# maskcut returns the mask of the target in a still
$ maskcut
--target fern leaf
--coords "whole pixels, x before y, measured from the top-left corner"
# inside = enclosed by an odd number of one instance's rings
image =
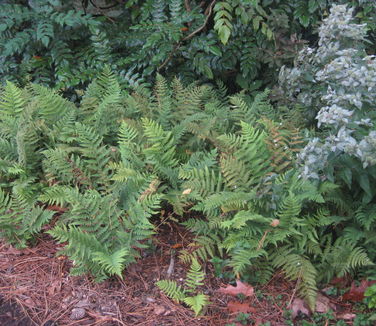
[[[204,307],[210,303],[209,300],[208,296],[204,294],[198,294],[198,295],[190,297],[185,297],[184,299],[184,303],[188,305],[195,313],[196,316],[198,316]]]
[[[122,248],[118,250],[111,254],[110,254],[106,252],[94,252],[93,255],[93,261],[98,262],[108,274],[113,275],[113,274],[118,275],[121,279],[123,278],[122,273],[126,259],[125,257],[129,254],[128,250],[126,248]]]
[[[26,102],[23,96],[21,89],[11,82],[7,81],[4,91],[0,99],[0,113],[9,115],[16,116],[22,112],[25,106]]]
[[[178,286],[176,282],[171,280],[161,280],[156,283],[156,284],[168,297],[178,302],[178,303],[184,300],[185,296],[184,292],[181,287],[182,286]]]
[[[202,273],[201,267],[199,263],[196,258],[193,258],[191,264],[189,271],[187,273],[185,283],[186,288],[186,292],[190,293],[195,292],[197,287],[204,285],[203,281],[205,277],[205,275],[203,271]]]
[[[317,291],[316,281],[318,276],[317,270],[307,258],[297,254],[289,253],[288,249],[285,248],[280,250],[273,256],[272,263],[275,268],[281,268],[289,279],[297,281],[297,287],[300,294],[307,302],[311,310],[311,311],[315,311]]]

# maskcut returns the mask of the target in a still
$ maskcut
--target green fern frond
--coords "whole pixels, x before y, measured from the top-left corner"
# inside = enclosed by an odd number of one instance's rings
[[[267,226],[271,223],[271,219],[265,217],[259,214],[249,211],[242,210],[237,213],[230,219],[226,220],[221,223],[221,228],[228,229],[240,229],[247,225],[248,220],[249,221],[255,222],[258,224],[262,225]]]
[[[312,312],[315,310],[317,291],[316,281],[318,277],[318,272],[312,264],[309,259],[298,254],[292,253],[290,249],[286,248],[282,248],[275,253],[272,257],[272,263],[275,268],[281,268],[285,274],[289,279],[297,281],[297,287],[300,295],[306,300]]]
[[[198,286],[202,286],[204,284],[203,281],[205,277],[205,273],[201,270],[201,266],[198,261],[197,259],[193,258],[191,264],[190,268],[187,273],[185,283],[186,291],[187,293],[191,293],[195,292]]]
[[[170,280],[161,280],[157,282],[156,281],[156,285],[170,298],[178,302],[178,303],[184,300],[185,296],[185,294],[181,286],[177,285],[178,284],[174,281]]]
[[[296,197],[294,194],[290,193],[281,203],[277,214],[280,219],[281,223],[281,226],[288,228],[299,215],[301,211],[301,203]]]
[[[201,293],[195,296],[189,297],[185,297],[183,301],[186,304],[194,311],[196,316],[198,316],[204,307],[210,303],[207,295]]]
[[[252,260],[262,257],[267,255],[266,251],[262,250],[263,249],[252,248],[248,248],[246,249],[237,249],[231,250],[231,259],[228,264],[228,266],[232,268],[236,275],[238,276],[244,273],[248,267],[252,266]]]
[[[67,191],[69,188],[65,186],[54,185],[54,186],[44,189],[43,193],[39,196],[39,200],[42,202],[50,204],[50,205],[55,204],[59,206],[63,206],[66,204],[67,200]]]
[[[1,114],[13,116],[17,116],[23,111],[26,104],[26,101],[24,97],[21,89],[17,87],[14,83],[8,81],[1,95],[0,102],[0,110]]]
[[[93,252],[93,256],[92,261],[97,262],[103,267],[104,271],[110,275],[118,275],[122,280],[122,272],[125,266],[126,257],[129,253],[126,248],[122,248],[118,250],[111,254],[107,252]]]
[[[376,205],[370,205],[366,206],[362,205],[357,210],[355,214],[355,218],[359,223],[362,227],[364,227],[367,231],[371,230],[371,226],[376,222]]]
[[[33,83],[32,87],[32,91],[38,104],[38,113],[45,119],[50,122],[57,121],[61,118],[70,110],[75,110],[73,103],[65,99],[50,89]]]

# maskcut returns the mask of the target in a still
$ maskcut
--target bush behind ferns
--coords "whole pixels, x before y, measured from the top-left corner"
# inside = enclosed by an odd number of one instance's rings
[[[41,0],[36,1],[2,0],[0,15],[0,81],[10,80],[23,85],[29,80],[70,91],[71,96],[73,88],[84,88],[95,76],[99,68],[106,64],[118,72],[124,85],[135,85],[152,81],[157,70],[167,76],[177,75],[187,81],[221,79],[236,89],[240,87],[252,90],[275,81],[278,69],[282,64],[291,63],[293,57],[301,47],[305,38],[312,42],[317,39],[315,28],[334,0],[290,1],[250,0],[200,1],[167,0],[129,1],[122,3],[117,1]],[[374,4],[370,1],[354,0],[352,4],[357,7],[357,15],[360,20],[368,24],[372,38],[376,29]]]
[[[376,258],[375,246],[376,194],[374,184],[376,180],[376,74],[376,57],[364,51],[368,44],[366,24],[355,24],[353,16],[354,10],[343,5],[332,7],[330,16],[324,20],[319,30],[319,43],[317,48],[305,48],[297,58],[295,67],[291,69],[282,69],[280,76],[281,83],[293,101],[303,104],[314,115],[317,122],[317,130],[299,155],[304,177],[314,179],[327,179],[341,186],[337,200],[347,201],[346,205],[340,208],[340,214],[346,212],[348,216],[341,233],[348,239],[365,247],[372,259]]]

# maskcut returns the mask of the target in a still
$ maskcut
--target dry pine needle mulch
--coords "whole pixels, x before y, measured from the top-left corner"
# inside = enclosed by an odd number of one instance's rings
[[[228,302],[234,300],[218,292],[219,288],[224,285],[220,280],[214,277],[212,271],[208,270],[203,291],[209,295],[211,304],[207,308],[204,315],[197,317],[188,309],[182,305],[176,304],[161,293],[154,283],[160,279],[165,279],[171,257],[171,251],[161,245],[156,251],[148,255],[129,267],[124,274],[124,280],[114,278],[98,284],[86,277],[75,277],[68,275],[72,263],[64,256],[56,257],[56,251],[62,247],[46,236],[42,236],[35,247],[19,250],[0,242],[0,303],[8,304],[7,308],[14,310],[3,316],[0,307],[0,324],[23,326],[36,325],[40,326],[107,325],[163,326],[196,325],[219,326],[234,322],[235,314],[228,310]],[[253,319],[259,322],[271,321],[273,325],[283,325],[283,310],[277,305],[265,305],[254,296],[246,302],[254,308]],[[176,259],[172,279],[183,282],[188,266],[184,266]],[[289,284],[279,281],[276,289],[271,283],[265,291],[276,293],[289,292]],[[4,322],[6,317],[19,319],[19,323]]]

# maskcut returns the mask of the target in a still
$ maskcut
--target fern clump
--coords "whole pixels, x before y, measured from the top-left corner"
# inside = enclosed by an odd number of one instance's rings
[[[205,274],[202,272],[201,267],[197,259],[193,258],[189,269],[186,276],[184,287],[178,285],[176,281],[170,280],[159,280],[156,284],[167,296],[174,300],[178,303],[183,302],[193,310],[196,316],[199,315],[202,310],[205,306],[209,304],[208,296],[202,293],[197,293],[197,288],[203,285]]]
[[[314,310],[318,283],[335,275],[344,275],[362,267],[372,265],[372,262],[363,249],[354,242],[346,242],[343,236],[335,240],[325,236],[329,229],[335,227],[338,218],[329,214],[325,197],[329,201],[334,197],[339,188],[328,181],[320,185],[301,178],[297,170],[291,168],[295,162],[281,153],[282,160],[290,163],[283,166],[270,164],[277,159],[269,144],[269,140],[261,126],[257,128],[242,122],[240,134],[226,134],[218,137],[219,151],[219,162],[210,167],[205,167],[191,171],[182,170],[180,175],[185,179],[184,189],[191,189],[187,198],[196,204],[191,209],[201,212],[206,217],[206,221],[198,223],[190,219],[184,224],[197,234],[197,240],[203,236],[221,240],[215,242],[214,251],[210,246],[210,242],[202,244],[200,251],[206,250],[212,256],[217,255],[219,251],[225,251],[229,257],[228,264],[237,276],[246,273],[253,273],[270,275],[270,267],[283,270],[288,278],[296,281],[300,295],[306,299],[311,309]],[[337,255],[340,247],[344,250],[340,259]],[[291,148],[297,145],[291,137]]]

